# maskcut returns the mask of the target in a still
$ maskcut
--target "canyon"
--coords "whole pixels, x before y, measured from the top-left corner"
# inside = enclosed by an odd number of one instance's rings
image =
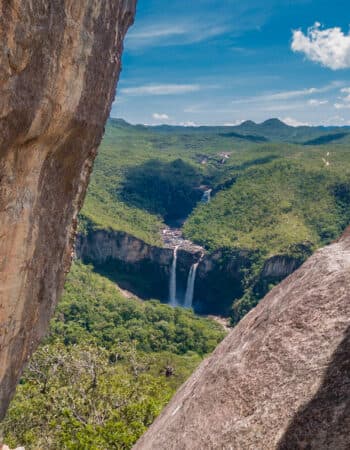
[[[234,300],[241,298],[244,292],[245,274],[251,267],[255,255],[252,251],[241,249],[219,249],[211,253],[183,238],[180,230],[172,230],[167,228],[163,230],[163,246],[151,245],[125,232],[97,229],[78,234],[76,245],[76,256],[85,263],[92,264],[97,271],[116,281],[121,288],[131,292],[143,299],[158,299],[176,306],[193,307],[196,312],[202,314],[215,314],[227,316]],[[266,285],[272,282],[278,282],[290,274],[301,264],[302,260],[286,255],[276,255],[266,260],[255,282],[256,285]],[[191,300],[185,297],[187,291],[191,291]],[[176,248],[176,263],[174,266],[174,256]]]

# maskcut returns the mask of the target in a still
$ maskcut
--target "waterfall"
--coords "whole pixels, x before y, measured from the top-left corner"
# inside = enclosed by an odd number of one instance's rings
[[[194,292],[194,288],[195,284],[196,274],[199,263],[196,263],[191,266],[188,277],[187,283],[187,287],[185,296],[184,307],[187,308],[192,308]]]
[[[204,203],[210,203],[211,199],[211,195],[212,189],[207,189],[209,190],[204,191],[203,196],[201,201]]]
[[[177,259],[177,253],[178,247],[177,245],[174,249],[172,267],[171,266],[171,271],[169,289],[169,304],[174,307],[177,306],[176,291],[176,279]]]

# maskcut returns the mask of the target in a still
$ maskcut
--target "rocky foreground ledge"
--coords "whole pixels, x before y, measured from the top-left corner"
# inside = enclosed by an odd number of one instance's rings
[[[182,387],[164,411],[136,445],[134,450],[189,450],[196,449],[285,450],[308,449],[313,450],[350,449],[350,228],[339,241],[316,252],[305,264],[269,293],[254,310],[249,313]]]
[[[92,167],[114,96],[116,83],[120,71],[123,38],[134,17],[136,0],[0,0],[0,231],[0,419],[3,417],[24,365],[45,332],[64,283],[64,276],[70,266],[77,214],[82,204]]]

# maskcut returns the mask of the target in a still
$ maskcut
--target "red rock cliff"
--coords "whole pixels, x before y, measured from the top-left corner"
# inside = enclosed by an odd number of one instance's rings
[[[189,380],[178,392],[165,410],[136,445],[134,450],[178,450],[209,449],[232,450],[294,450],[298,449],[319,450],[345,450],[350,448],[350,264],[350,228],[339,241],[318,251],[302,267],[269,293],[263,301],[240,322],[209,359],[204,362]]]
[[[0,419],[4,414],[24,364],[45,332],[63,285],[65,272],[69,269],[77,215],[82,203],[93,163],[114,96],[116,81],[119,75],[123,38],[134,17],[136,0],[0,0]]]

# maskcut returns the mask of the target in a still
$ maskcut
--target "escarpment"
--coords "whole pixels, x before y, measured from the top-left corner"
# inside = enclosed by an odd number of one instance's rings
[[[134,450],[181,449],[226,449],[259,450],[308,448],[317,450],[328,449],[344,450],[350,448],[350,394],[349,387],[350,365],[349,328],[350,306],[350,233],[348,229],[339,241],[316,252],[300,268],[271,291],[254,310],[248,314],[181,388],[160,416],[136,445]]]
[[[85,263],[94,265],[95,269],[118,283],[121,287],[130,291],[144,299],[156,298],[165,302],[169,301],[169,282],[173,262],[174,246],[159,246],[151,245],[127,233],[120,231],[97,229],[77,236],[76,255]],[[192,244],[188,241],[182,241],[177,252],[176,279],[178,295],[182,298],[185,294],[190,270],[194,264],[198,263],[198,269],[194,287],[195,294],[193,307],[196,312],[224,314],[228,312],[234,298],[241,297],[243,293],[243,284],[245,270],[250,267],[249,252],[243,251],[226,252],[219,250],[211,254],[207,253],[204,248]]]
[[[116,82],[120,69],[123,38],[134,17],[136,0],[35,0],[31,1],[11,0],[0,0],[0,228],[0,418],[3,417],[25,362],[45,332],[50,317],[63,285],[65,272],[69,271],[77,215],[82,203],[93,163],[114,96]]]
[[[155,298],[165,302],[169,301],[169,283],[173,260],[174,248],[177,242],[165,242],[163,246],[152,245],[125,232],[105,229],[92,228],[87,231],[78,235],[76,246],[76,256],[81,259],[84,263],[93,264],[96,270],[119,284],[122,288],[132,292],[139,297],[145,299]],[[179,239],[178,244],[176,274],[176,281],[178,293],[180,298],[184,297],[187,286],[189,273],[195,263],[197,267],[194,288],[193,308],[197,313],[229,315],[233,302],[243,296],[246,276],[247,272],[251,270],[255,256],[254,252],[243,249],[218,249],[211,253],[187,240]],[[297,269],[302,264],[302,258],[285,255],[277,255],[267,259],[258,273],[252,281],[252,288],[261,298],[269,290],[269,283],[277,283]]]

